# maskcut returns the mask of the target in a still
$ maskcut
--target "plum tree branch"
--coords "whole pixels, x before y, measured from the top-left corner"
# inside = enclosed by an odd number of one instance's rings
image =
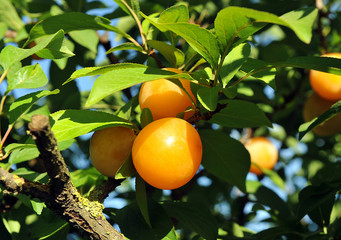
[[[4,169],[0,167],[0,183],[5,189],[5,193],[8,193],[16,195],[20,193],[22,193],[30,196],[33,198],[37,198],[41,200],[42,201],[46,201],[48,198],[49,200],[50,190],[48,185],[37,182],[32,182],[18,176],[14,174],[10,173]]]
[[[110,178],[107,180],[103,181],[103,183],[99,185],[94,189],[90,192],[88,199],[91,201],[95,200],[101,202],[102,202],[108,197],[109,193],[113,191],[116,187],[120,185],[124,179],[118,179]]]
[[[65,162],[57,146],[57,142],[51,130],[48,117],[41,115],[34,115],[29,126],[30,132],[37,146],[40,153],[39,157],[43,162],[46,170],[50,178],[49,184],[43,184],[36,182],[31,182],[19,177],[0,168],[0,184],[6,189],[7,193],[17,194],[22,193],[41,200],[52,210],[67,221],[81,233],[94,240],[121,240],[125,239],[123,235],[113,228],[111,224],[104,217],[102,211],[104,207],[101,203],[94,199],[90,200],[81,196],[71,181],[69,171]]]

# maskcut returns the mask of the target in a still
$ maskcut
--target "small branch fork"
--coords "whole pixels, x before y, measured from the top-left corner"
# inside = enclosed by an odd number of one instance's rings
[[[28,181],[1,168],[0,169],[0,183],[5,189],[5,193],[17,195],[16,194],[21,193],[39,199],[57,214],[66,220],[82,234],[94,240],[121,240],[125,239],[123,235],[113,228],[111,224],[106,220],[102,213],[103,207],[102,203],[109,193],[114,190],[116,186],[120,185],[121,180],[110,179],[90,193],[89,199],[82,197],[78,192],[71,182],[68,168],[57,146],[57,142],[50,127],[48,117],[41,115],[34,115],[29,125],[30,132],[37,146],[40,153],[39,158],[43,160],[47,172],[50,178],[50,182],[46,184]]]

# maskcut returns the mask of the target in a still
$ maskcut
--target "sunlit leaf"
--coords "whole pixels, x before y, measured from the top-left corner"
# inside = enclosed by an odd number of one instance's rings
[[[219,48],[217,40],[213,33],[206,29],[194,24],[186,23],[182,22],[172,23],[162,23],[156,22],[152,19],[145,15],[142,15],[147,19],[157,28],[161,31],[171,31],[183,38],[187,43],[209,63],[210,63],[213,68],[217,68],[220,54],[219,53]]]
[[[276,24],[287,27],[293,30],[300,39],[305,43],[309,43],[312,35],[312,27],[317,15],[317,9],[309,8],[301,10],[296,10],[279,17],[271,13],[257,10],[240,7],[231,6],[224,9],[219,12],[215,20],[215,28],[219,43],[220,43],[222,52],[229,50],[236,39],[240,39],[240,43],[246,40],[250,36],[262,28],[269,23]]]
[[[220,71],[220,75],[222,79],[223,86],[226,86],[228,82],[232,79],[246,60],[250,54],[251,48],[249,44],[242,44],[238,46],[232,49],[232,50],[225,58],[222,67]]]
[[[39,100],[49,95],[58,94],[59,90],[57,89],[53,91],[50,91],[44,90],[27,94],[15,100],[16,101],[11,104],[9,111],[9,120],[10,124],[12,124],[16,121],[24,114]]]
[[[110,24],[110,20],[102,17],[89,15],[79,12],[71,12],[53,16],[49,17],[39,22],[33,26],[29,34],[29,41],[32,41],[37,38],[47,35],[53,34],[62,29],[67,33],[67,32],[92,29],[93,30],[106,30],[115,32],[122,35],[130,40],[132,38],[128,34],[123,32]]]
[[[17,31],[21,30],[24,25],[24,23],[18,14],[15,8],[10,0],[0,0],[0,22],[3,22],[12,29],[16,31]]]
[[[180,77],[188,78],[190,76],[187,74],[178,74],[156,68],[148,67],[144,65],[136,64],[126,63],[124,64],[116,64],[109,67],[105,69],[106,72],[99,76],[96,80],[91,91],[88,100],[87,98],[86,106],[90,106],[96,103],[105,97],[113,93],[143,82],[154,80],[162,78],[171,78],[176,79]],[[96,74],[104,69],[95,69]],[[95,73],[90,71],[88,75]]]
[[[8,81],[7,92],[9,92],[14,89],[23,88],[29,88],[27,89],[37,88],[41,87],[47,84],[48,80],[43,70],[39,64],[34,64],[36,65],[30,65],[22,67],[19,71],[16,71],[14,75],[8,76]]]
[[[143,51],[143,48],[141,46],[133,44],[134,43],[127,42],[122,44],[121,44],[110,49],[105,53],[108,54],[116,51],[127,50],[133,50],[141,52]]]
[[[116,126],[122,126],[132,128],[134,128],[134,125],[126,120],[119,117],[115,115],[108,113],[99,111],[85,110],[62,110],[50,115],[54,122],[52,126],[52,131],[54,132],[55,136],[58,141],[63,141],[75,138],[88,133],[92,131],[98,130],[105,127]]]
[[[180,50],[179,49],[167,44],[167,43],[161,41],[153,40],[148,40],[147,42],[149,46],[155,49],[162,55],[175,67],[182,65],[184,63],[185,57],[184,53]]]

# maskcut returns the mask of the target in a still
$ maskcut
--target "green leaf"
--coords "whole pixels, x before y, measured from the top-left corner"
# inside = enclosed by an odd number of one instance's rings
[[[139,0],[130,0],[130,5],[133,11],[137,16],[139,19],[140,17],[140,7]]]
[[[35,114],[46,115],[44,116],[49,116],[51,112],[50,112],[49,108],[46,104],[42,106],[36,104],[32,106],[29,111],[25,113],[22,117],[25,121],[30,121],[32,116]]]
[[[110,49],[105,53],[107,54],[112,53],[112,52],[124,50],[135,50],[141,52],[143,52],[143,48],[141,46],[128,42],[121,44]]]
[[[285,190],[285,184],[284,180],[280,177],[278,173],[274,171],[269,169],[261,168],[262,172],[268,177],[279,187],[284,190]]]
[[[220,74],[222,81],[224,87],[225,87],[238,71],[250,54],[251,50],[251,49],[250,45],[246,43],[247,44],[243,44],[236,46],[238,47],[233,48],[225,58],[221,69],[219,74]]]
[[[15,122],[29,110],[36,102],[44,97],[55,94],[59,93],[59,89],[55,89],[57,90],[51,91],[43,90],[27,94],[17,99],[10,105],[9,112],[9,123],[12,124]]]
[[[211,130],[203,130],[198,132],[201,137],[203,145],[203,165],[207,171],[221,179],[231,184],[235,185],[242,191],[246,192],[245,184],[245,180],[246,176],[249,171],[250,167],[250,157],[248,152],[243,145],[243,144],[236,140],[231,138],[222,132],[215,131]]]
[[[329,223],[330,215],[335,198],[335,195],[338,190],[331,187],[326,184],[322,184],[318,186],[308,186],[299,192],[299,203],[297,216],[299,220],[307,214],[312,214],[315,222],[319,224],[324,222],[328,225]],[[317,215],[319,217],[314,217]]]
[[[302,233],[297,231],[295,231],[292,227],[291,229],[285,226],[282,226],[278,227],[274,227],[263,230],[255,234],[253,239],[271,240],[275,239],[279,239],[287,236],[288,239],[298,239],[302,238]]]
[[[323,167],[317,171],[311,179],[309,179],[312,185],[314,186],[318,186],[322,184],[327,184],[337,190],[341,189],[341,175],[339,174],[341,170],[341,162],[337,161],[333,162],[323,163]]]
[[[141,124],[141,128],[143,128],[153,121],[153,118],[152,113],[149,108],[146,108],[142,109],[140,120]]]
[[[248,58],[240,68],[241,72],[245,72],[249,79],[256,79],[260,80],[264,82],[274,89],[276,89],[276,86],[274,81],[276,74],[276,68],[268,63],[261,60],[256,59]]]
[[[274,214],[279,215],[285,220],[291,219],[290,218],[292,213],[291,212],[288,206],[285,201],[278,196],[275,192],[268,188],[262,185],[262,183],[257,181],[247,181],[247,192],[254,195],[257,199],[256,203],[257,202],[264,205],[269,206],[274,213]]]
[[[71,57],[75,55],[71,52],[69,48],[70,44],[70,41],[64,38],[64,33],[62,30],[57,32],[59,33],[49,42],[47,46],[39,51],[36,52],[37,55],[42,58],[51,59],[59,59]],[[44,36],[39,39],[39,41],[37,40],[38,44],[39,43],[44,39],[50,39],[50,36]]]
[[[213,111],[216,109],[218,101],[218,94],[221,89],[221,86],[217,85],[217,86],[211,88],[203,87],[198,89],[197,93],[197,97],[200,103],[209,111]]]
[[[227,106],[219,112],[213,115],[213,116],[209,122],[218,124],[222,126],[233,128],[258,127],[261,126],[267,126],[271,127],[272,125],[271,123],[262,110],[254,103],[241,100],[226,100]]]
[[[64,220],[60,218],[46,208],[43,209],[42,214],[32,225],[29,225],[30,231],[30,235],[32,239],[36,239],[43,240],[43,239],[50,240],[65,239],[70,229],[69,224]]]
[[[146,188],[144,180],[138,175],[137,174],[135,182],[136,196],[136,200],[142,215],[143,215],[144,218],[149,227],[152,228],[152,226],[149,218],[148,207],[148,203],[147,199]]]
[[[188,8],[187,6],[183,4],[178,4],[180,5],[175,5],[168,8],[161,13],[159,18],[158,21],[160,23],[170,23],[183,22],[187,23],[189,20],[189,13]]]
[[[250,36],[262,28],[268,23],[281,25],[289,28],[295,32],[299,39],[306,43],[310,42],[312,34],[312,27],[317,15],[317,9],[309,8],[301,10],[296,10],[279,17],[271,13],[240,7],[227,7],[219,12],[215,20],[215,29],[218,40],[222,48],[222,52],[226,52],[233,44],[236,38],[240,39],[239,43],[245,41]]]
[[[131,16],[132,16],[132,14],[125,4],[124,4],[122,0],[114,0],[121,9],[126,13]],[[125,0],[124,1],[127,3]]]
[[[331,73],[339,75],[341,75],[341,59],[329,57],[323,57],[309,56],[307,57],[296,57],[290,58],[285,61],[281,62],[273,63],[273,67],[290,67],[308,69],[313,69],[319,71]]]
[[[14,144],[9,144],[5,149],[6,155],[11,154],[9,158],[8,163],[12,164],[16,164],[34,159],[38,157],[39,156],[39,152],[35,144],[25,143],[26,144],[16,143],[12,143]],[[64,141],[58,142],[58,148],[61,152],[62,151],[70,147],[74,142],[73,140],[66,140],[68,141]]]
[[[31,30],[29,34],[29,40],[27,41],[32,41],[37,38],[47,35],[53,34],[62,29],[67,33],[72,31],[85,30],[90,30],[88,29],[97,30],[106,30],[115,32],[122,35],[128,39],[132,39],[132,37],[115,27],[110,24],[110,20],[102,17],[89,15],[79,12],[69,12],[71,13],[66,13],[50,17],[43,20],[34,25]]]
[[[168,234],[163,238],[161,239],[164,240],[177,240],[177,237],[176,232],[174,228],[172,228]]]
[[[98,172],[96,168],[92,167],[85,169],[79,169],[75,171],[70,172],[70,174],[71,180],[73,184],[79,191],[84,197],[88,197],[90,191],[94,189],[95,186],[104,181],[104,176],[99,172]]]
[[[32,207],[33,209],[37,214],[37,215],[41,215],[42,211],[43,211],[44,207],[46,207],[45,203],[44,202],[34,201],[36,200],[31,200]]]
[[[164,42],[155,40],[148,40],[147,43],[148,45],[156,50],[162,55],[175,67],[179,66],[183,64],[185,59],[185,54],[180,50],[179,49]]]
[[[53,120],[52,132],[54,132],[55,136],[58,141],[63,141],[75,138],[88,133],[94,131],[98,130],[102,128],[114,126],[122,126],[130,128],[134,128],[134,125],[126,120],[119,117],[115,115],[108,113],[99,111],[85,110],[61,110],[50,115]]]
[[[321,57],[309,56],[307,57],[296,57],[290,58],[284,61],[271,63],[267,63],[263,61],[255,59],[248,58],[241,68],[241,72],[242,71],[253,77],[261,80],[268,84],[275,89],[275,85],[273,82],[276,72],[275,68],[281,68],[290,67],[308,69],[313,69],[319,71],[331,73],[341,75],[341,59],[328,57]]]
[[[289,12],[280,16],[280,19],[284,20],[287,24],[287,26],[293,30],[300,40],[307,44],[310,43],[312,35],[312,28],[315,21],[317,17],[318,12],[316,8],[311,7],[309,8],[301,9],[297,9]]]
[[[6,23],[0,21],[0,39],[2,39],[5,35],[8,29],[8,27]]]
[[[314,119],[309,122],[302,124],[299,128],[299,139],[302,139],[306,133],[313,129],[315,127],[319,125],[336,115],[341,113],[341,100],[331,106],[328,110],[323,113],[318,117]]]
[[[73,40],[82,46],[87,48],[94,53],[97,53],[98,44],[99,42],[99,38],[97,34],[94,30],[89,29],[87,30],[73,31],[69,33],[69,34]]]
[[[129,63],[119,63],[119,64],[100,66],[102,67],[93,67],[83,68],[74,72],[70,77],[70,78],[63,83],[63,85],[64,85],[73,80],[77,78],[81,78],[82,77],[99,75],[112,71],[119,71],[120,74],[124,74],[120,72],[127,70],[128,74],[130,68],[132,72],[135,68],[138,72],[142,72],[141,74],[145,73],[146,74],[160,74],[160,78],[173,78],[177,79],[180,76],[187,79],[191,80],[192,78],[187,74],[175,74],[174,72],[164,71],[166,70],[161,70],[157,68],[152,68],[141,64]],[[158,79],[158,78],[154,78],[150,79],[153,80]]]
[[[47,77],[39,64],[34,64],[36,65],[31,65],[22,67],[19,71],[16,71],[14,75],[10,76],[8,75],[7,81],[8,80],[7,92],[9,92],[13,90],[13,89],[26,88],[30,89],[37,88],[41,87],[47,84],[48,80]]]
[[[218,226],[216,220],[208,209],[199,205],[194,204],[189,202],[174,202],[168,201],[162,203],[163,208],[164,208],[170,217],[175,219],[179,221],[184,227],[197,233],[205,239],[210,240],[216,240],[218,236]]]
[[[0,22],[3,22],[12,29],[16,31],[17,31],[21,30],[24,26],[24,22],[22,21],[15,8],[12,4],[10,0],[0,0]]]
[[[181,22],[188,23],[189,19],[189,13],[188,6],[183,2],[184,3],[179,3],[176,5],[172,6],[168,8],[162,12],[157,20],[158,23],[174,23]],[[171,44],[171,45],[176,46],[176,45],[179,40],[181,38],[174,33],[168,31],[164,33],[167,38]]]
[[[218,43],[216,37],[210,31],[199,26],[194,24],[184,23],[159,23],[154,21],[146,15],[142,15],[147,19],[157,28],[161,31],[171,31],[183,38],[194,50],[198,53],[215,69],[216,69],[218,65],[218,61],[220,56]]]
[[[59,54],[59,56],[70,56],[70,53],[65,53],[62,48],[63,46],[64,34],[63,30],[60,30],[51,36],[43,38],[37,45],[29,49],[24,49],[16,47],[12,45],[9,45],[2,49],[0,56],[0,63],[5,70],[9,69],[12,65],[36,53],[40,51],[51,56],[54,54]]]
[[[37,147],[33,144],[29,144],[17,143],[12,143],[8,145],[7,145],[4,150],[5,150],[6,153],[9,153],[15,150],[20,149],[28,148],[32,148]]]
[[[150,199],[148,202],[149,217],[151,222],[152,228],[149,227],[145,221],[139,208],[136,202],[131,203],[123,208],[116,211],[115,221],[119,226],[122,232],[127,238],[137,240],[158,240],[162,239],[167,236],[172,229],[173,229],[173,225],[164,209],[157,203]]]
[[[21,149],[17,149],[13,150],[9,158],[8,163],[12,164],[10,165],[16,164],[34,159],[38,157],[39,156],[39,152],[36,146],[32,144],[29,145],[31,146],[27,146],[26,148]]]
[[[124,162],[120,168],[118,170],[115,175],[115,179],[123,179],[134,176],[134,175],[136,172],[135,168],[132,161],[131,154]]]
[[[69,223],[65,223],[65,224],[61,226],[53,231],[49,233],[45,236],[39,238],[39,240],[43,240],[47,239],[49,240],[57,239],[61,239],[67,236],[69,232]],[[52,239],[51,238],[52,236]]]
[[[186,78],[191,77],[187,74],[178,74],[156,68],[148,67],[144,65],[129,63],[123,63],[102,68],[86,69],[80,73],[91,75],[95,73],[106,72],[97,78],[90,93],[89,97],[86,102],[86,106],[90,106],[96,103],[104,98],[109,95],[142,82],[154,80],[162,78],[171,78],[176,79],[180,77]],[[78,71],[76,71],[71,77],[71,78],[75,77],[74,74],[76,75]]]

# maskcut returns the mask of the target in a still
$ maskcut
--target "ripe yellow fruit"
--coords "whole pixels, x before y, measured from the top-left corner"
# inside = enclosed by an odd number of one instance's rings
[[[169,117],[176,117],[180,113],[185,111],[189,107],[195,108],[189,96],[179,86],[172,82],[166,79],[160,79],[156,80],[143,83],[140,89],[139,98],[139,102],[141,109],[146,108],[150,109],[154,120]],[[181,83],[196,104],[196,100],[191,90],[189,81],[184,79],[178,79]],[[192,111],[187,111],[184,115],[184,119],[189,119],[194,113],[193,109]],[[179,69],[168,68],[165,70],[172,71],[178,73],[182,73]]]
[[[325,99],[332,101],[336,101],[341,99],[341,75],[338,75],[314,70],[310,70],[310,83],[315,92],[320,96]],[[341,53],[328,53],[323,55],[321,56],[323,57],[341,58]]]
[[[135,137],[135,133],[133,129],[128,128],[124,127],[111,127],[102,129],[95,132],[92,136],[90,142],[90,156],[93,166],[101,173],[106,176],[110,177],[114,177],[117,171],[122,165],[127,158],[129,157]]]
[[[185,120],[177,118],[163,118],[150,123],[140,131],[134,142],[132,150],[132,155],[133,163],[138,173],[146,182],[155,187],[161,189],[173,189],[181,187],[193,178],[200,165],[202,157],[202,143],[199,135],[195,128]]]
[[[262,171],[261,169],[256,166],[258,166],[265,169],[273,169],[276,164],[278,160],[278,151],[277,149],[270,140],[264,137],[255,137],[250,139],[246,142],[245,147],[249,152],[251,160],[250,172],[260,175],[264,173]]]
[[[309,96],[304,105],[303,110],[303,116],[305,121],[308,122],[315,118],[319,116],[324,112],[326,111],[336,102],[327,100],[321,97],[318,94],[314,93]],[[312,129],[312,131],[316,134],[320,136],[327,136],[332,135],[341,131],[341,113],[338,114]]]

